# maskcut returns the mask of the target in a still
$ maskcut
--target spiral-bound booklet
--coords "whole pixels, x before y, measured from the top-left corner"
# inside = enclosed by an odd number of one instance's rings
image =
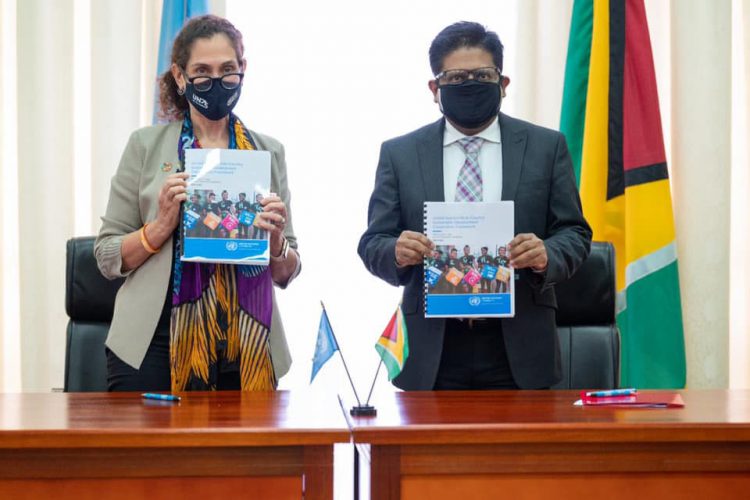
[[[225,149],[185,149],[185,171],[191,175],[188,181],[188,199],[184,206],[182,227],[183,235],[181,261],[259,265],[269,265],[269,243],[267,231],[256,226],[256,215],[262,211],[261,199],[269,194],[271,179],[271,155],[266,151],[231,150]]]
[[[514,271],[510,266],[507,254],[507,244],[514,238],[514,203],[510,201],[496,202],[424,202],[424,233],[437,245],[432,255],[424,262],[425,317],[464,317],[469,318],[514,317]]]

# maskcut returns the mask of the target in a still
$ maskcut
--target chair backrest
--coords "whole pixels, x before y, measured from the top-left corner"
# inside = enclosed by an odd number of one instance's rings
[[[558,331],[561,347],[563,378],[553,389],[616,388],[619,383],[619,363],[620,341],[615,319],[615,262],[614,247],[609,243],[593,242],[590,255],[571,279],[555,286],[558,305],[557,316]]]
[[[619,385],[619,335],[615,322],[615,276],[614,249],[610,243],[593,242],[589,257],[571,279],[555,286],[558,305],[557,322],[561,347],[563,378],[553,389],[613,388]],[[94,237],[71,238],[67,243],[66,288],[66,310],[69,317],[66,345],[64,391],[69,392],[107,391],[106,376],[106,360],[104,345],[113,313],[115,296],[124,279],[109,281],[99,272],[93,252]]]
[[[115,296],[124,279],[109,281],[102,276],[97,266],[93,251],[95,237],[81,237],[68,240],[67,245],[66,280],[66,309],[69,319],[67,329],[64,388],[65,392],[107,391],[106,374],[106,359],[104,345],[113,313]]]

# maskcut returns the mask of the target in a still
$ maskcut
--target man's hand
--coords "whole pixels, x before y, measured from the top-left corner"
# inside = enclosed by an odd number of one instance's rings
[[[395,259],[398,267],[403,267],[420,264],[423,262],[424,257],[429,256],[434,248],[434,245],[427,237],[420,233],[411,231],[403,231],[396,242],[395,251]]]
[[[510,263],[515,269],[531,268],[538,272],[542,272],[546,270],[548,262],[547,252],[543,241],[535,235],[531,233],[520,233],[508,244]]]

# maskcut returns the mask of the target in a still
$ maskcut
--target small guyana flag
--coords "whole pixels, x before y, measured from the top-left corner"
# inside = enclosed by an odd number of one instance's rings
[[[403,313],[400,306],[399,306],[375,345],[376,349],[387,369],[389,380],[393,380],[400,373],[409,354],[408,337],[406,325],[403,317]]]
[[[568,142],[576,173],[585,217],[593,229],[593,240],[613,242],[616,255],[617,321],[621,335],[621,386],[626,387],[651,388],[681,388],[685,385],[686,369],[674,221],[649,31],[643,0],[574,0],[565,74],[561,126]]]

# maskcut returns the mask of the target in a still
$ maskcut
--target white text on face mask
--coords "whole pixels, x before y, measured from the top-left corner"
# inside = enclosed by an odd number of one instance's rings
[[[203,108],[203,109],[207,109],[208,108],[208,104],[206,100],[194,94],[192,98],[193,103]]]

